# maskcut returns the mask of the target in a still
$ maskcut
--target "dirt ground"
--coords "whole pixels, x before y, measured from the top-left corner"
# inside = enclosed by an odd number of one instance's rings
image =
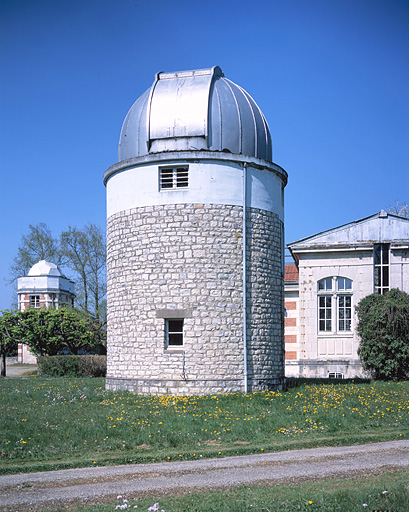
[[[357,476],[363,476],[395,470],[409,468],[409,440],[387,442],[346,447],[329,447],[206,460],[104,467],[97,467],[5,476],[0,476],[0,502],[2,511],[40,510],[51,506],[87,503],[96,503],[122,495],[131,498],[148,495],[154,498],[164,494],[176,494],[184,492],[211,489],[230,488],[245,484],[256,484],[265,483],[273,485],[282,482],[299,482],[311,480],[317,481],[327,478],[345,478]]]
[[[6,363],[6,378],[10,378],[21,377],[27,376],[30,372],[35,371],[38,369],[37,365],[31,364],[23,364],[17,363],[17,358],[7,358]]]

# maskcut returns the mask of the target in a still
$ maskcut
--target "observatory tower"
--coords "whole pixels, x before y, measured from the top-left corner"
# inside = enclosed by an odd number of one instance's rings
[[[26,276],[19,277],[17,281],[18,309],[23,311],[29,308],[53,308],[68,307],[73,306],[75,297],[74,288],[74,282],[64,276],[58,266],[45,260],[41,260],[33,265]],[[18,344],[18,363],[24,363],[35,364],[37,360],[36,356],[30,351],[27,345],[23,344]]]
[[[271,137],[264,115],[248,93],[226,78],[219,67],[209,69],[157,74],[152,86],[133,104],[124,121],[119,141],[119,162],[106,170],[104,180],[107,191],[108,356],[106,387],[111,390],[126,389],[140,393],[204,394],[281,388],[284,383],[283,286],[283,228],[284,190],[288,174],[272,161]]]

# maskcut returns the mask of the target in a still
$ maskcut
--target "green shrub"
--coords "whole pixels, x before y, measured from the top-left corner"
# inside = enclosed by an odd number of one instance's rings
[[[107,369],[107,357],[103,355],[86,355],[82,356],[77,356],[80,361],[81,372],[81,376],[88,377],[105,377]]]
[[[37,362],[40,374],[55,377],[65,376],[70,377],[105,377],[106,373],[106,356],[98,355],[58,355],[54,356],[40,356],[37,358]]]
[[[373,378],[384,380],[406,380],[409,376],[409,294],[397,289],[392,289],[383,295],[372,294],[363,298],[356,308],[358,319],[357,331],[360,337],[360,343],[358,351],[364,370],[369,371]]]

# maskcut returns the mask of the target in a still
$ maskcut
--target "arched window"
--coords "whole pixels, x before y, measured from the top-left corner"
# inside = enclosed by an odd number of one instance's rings
[[[337,333],[352,332],[352,280],[344,277],[327,277],[318,281],[318,287],[317,291],[318,297],[318,331],[335,334]]]

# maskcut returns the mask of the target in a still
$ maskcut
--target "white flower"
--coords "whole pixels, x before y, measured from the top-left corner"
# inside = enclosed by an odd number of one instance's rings
[[[364,508],[368,507],[368,506],[365,502],[363,505]]]
[[[388,494],[388,491],[386,490],[381,493],[384,495]]]

